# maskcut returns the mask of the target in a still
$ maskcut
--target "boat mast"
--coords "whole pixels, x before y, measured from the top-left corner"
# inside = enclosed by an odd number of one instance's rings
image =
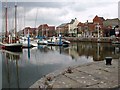
[[[8,36],[7,25],[7,16],[8,18],[7,13],[7,3],[6,1],[5,13],[5,38],[9,37]]]
[[[38,8],[37,8],[35,20],[35,29],[36,27],[37,20],[38,12]],[[37,31],[33,34],[37,34],[35,35],[38,36],[38,31],[36,30]]]
[[[16,39],[17,29],[17,4],[15,2],[15,37]]]
[[[24,37],[26,33],[25,30],[25,14],[26,16],[25,11],[26,11],[24,6],[24,28],[23,35]]]

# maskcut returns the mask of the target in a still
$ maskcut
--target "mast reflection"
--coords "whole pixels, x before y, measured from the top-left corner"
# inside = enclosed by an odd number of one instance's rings
[[[19,67],[18,62],[20,59],[20,57],[21,53],[6,51],[7,50],[3,50],[3,55],[4,53],[5,58],[3,62],[3,73],[7,73],[3,75],[7,75],[5,76],[7,77],[3,76],[3,82],[4,84],[4,79],[7,79],[6,82],[7,80],[6,84],[7,82],[7,87],[2,86],[4,87],[2,88],[19,88],[20,87],[19,84]],[[12,87],[12,83],[15,82],[16,82],[17,86],[16,84],[17,87]],[[17,77],[14,77],[15,76]]]
[[[30,59],[30,48],[28,48],[28,59]]]

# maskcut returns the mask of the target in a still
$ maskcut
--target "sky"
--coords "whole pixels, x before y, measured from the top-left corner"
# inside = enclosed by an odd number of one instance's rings
[[[8,19],[9,17],[8,24],[8,28],[11,29],[14,27],[14,18],[13,20],[14,14],[14,8],[15,2],[17,5],[17,27],[18,31],[24,28],[25,27],[37,27],[41,24],[46,24],[54,26],[58,26],[63,23],[68,23],[72,20],[71,19],[77,18],[78,20],[79,21],[84,23],[85,22],[88,20],[90,22],[92,22],[93,18],[97,15],[101,17],[104,17],[105,19],[110,18],[108,19],[118,18],[118,4],[119,0],[34,0],[34,3],[33,0],[9,0],[9,2],[6,0],[2,0],[2,6],[0,11],[3,12],[3,13],[0,13],[1,18],[0,19],[0,25],[3,25],[0,27],[0,31],[1,30],[5,28],[1,27],[5,25],[2,22],[4,13],[5,4],[4,2],[7,1],[8,11]],[[0,5],[1,7],[1,3]]]

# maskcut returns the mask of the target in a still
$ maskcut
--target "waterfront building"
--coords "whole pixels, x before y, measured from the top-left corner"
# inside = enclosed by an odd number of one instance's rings
[[[57,37],[60,33],[62,36],[68,36],[69,35],[68,28],[68,23],[64,23],[56,27],[56,29]]]
[[[78,31],[78,27],[77,27],[79,23],[79,20],[78,22],[77,18],[73,19],[72,19],[70,23],[68,23],[68,31],[70,36],[77,36]]]
[[[39,36],[43,36],[47,35],[47,32],[49,28],[47,24],[40,24],[42,25],[38,26],[38,34]]]
[[[106,20],[102,17],[99,17],[96,15],[93,20],[94,25],[95,24],[100,23],[98,24],[103,25],[103,21],[104,21]]]
[[[80,22],[79,22],[77,26],[78,28],[78,34],[77,32],[79,38],[80,37],[82,36],[83,38],[84,34],[84,23]]]
[[[93,20],[93,24],[95,25],[95,31],[94,35],[97,36],[98,36],[98,32],[99,34],[99,36],[102,37],[103,35],[103,30],[104,32],[103,27],[103,21],[104,21],[106,20],[102,17],[99,17],[96,15]],[[98,27],[98,25],[99,25],[99,26]]]
[[[79,20],[78,22],[77,18],[73,19],[71,19],[70,23],[64,23],[56,27],[56,30],[57,34],[61,33],[63,37],[64,36],[75,36],[73,37],[77,36],[78,31],[78,27],[77,27],[79,23]]]
[[[113,18],[115,19],[106,19],[103,23],[104,27],[108,27],[111,26],[113,28],[120,23],[120,20],[117,18]]]
[[[38,35],[41,36],[45,36],[50,37],[55,35],[56,34],[55,31],[55,26],[49,26],[46,24],[41,24],[38,28]]]
[[[91,23],[93,22],[88,22],[88,27],[89,37],[96,36],[94,34],[95,32],[94,27],[95,29],[95,24]]]
[[[78,30],[78,36],[89,37],[94,37],[92,36],[96,37],[100,36],[101,38],[103,35],[103,21],[106,20],[102,17],[98,17],[97,15],[93,18],[93,22],[88,22],[88,19],[87,22],[83,23],[79,22],[78,26],[77,24]],[[98,34],[99,32],[99,36]],[[99,27],[98,28],[98,26],[99,26]]]
[[[108,37],[114,35],[118,37],[120,36],[120,28],[118,24],[119,22],[120,24],[120,20],[118,18],[110,19],[106,19],[106,20],[102,17],[100,17],[96,15],[93,19],[92,23],[91,21],[90,23],[88,20],[84,23],[78,21],[77,18],[73,19],[71,19],[71,21],[67,23],[63,23],[55,28],[55,26],[48,26],[48,24],[42,24],[38,26],[40,27],[36,28],[26,27],[21,31],[19,31],[19,35],[24,35],[28,34],[28,30],[29,30],[30,36],[38,36],[36,35],[43,36],[51,37],[54,36],[58,36],[60,34],[63,36],[81,37]]]
[[[78,27],[78,37],[82,36],[83,37],[92,37],[93,35],[95,25],[91,22],[88,22],[88,19],[86,23],[81,23],[80,21],[77,27]]]
[[[106,37],[110,36],[115,35],[115,31],[117,33],[119,33],[118,36],[120,36],[120,35],[119,31],[120,33],[120,27],[119,26],[120,20],[117,18],[113,18],[115,19],[107,19],[103,22],[104,30],[104,36],[108,36]],[[114,33],[112,33],[113,31]]]
[[[27,36],[28,34],[29,31],[29,35],[32,37],[36,36],[36,29],[38,28],[25,27],[24,29],[18,32],[19,36]]]
[[[51,37],[56,35],[55,28],[55,26],[49,26],[48,33],[48,37]]]

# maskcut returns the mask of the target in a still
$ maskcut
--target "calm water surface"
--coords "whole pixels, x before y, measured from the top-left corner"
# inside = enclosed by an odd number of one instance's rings
[[[104,60],[105,57],[107,56],[111,56],[115,59],[118,59],[120,56],[120,46],[116,45],[109,44],[105,43],[70,43],[72,44],[68,47],[50,46],[43,46],[35,47],[31,49],[23,49],[22,53],[15,53],[2,50],[1,49],[0,55],[2,56],[2,60],[0,63],[2,63],[2,87],[5,88],[27,88],[31,86],[33,84],[39,79],[45,75],[52,72],[56,70],[62,69],[71,66],[78,65],[87,63],[92,62]]]

